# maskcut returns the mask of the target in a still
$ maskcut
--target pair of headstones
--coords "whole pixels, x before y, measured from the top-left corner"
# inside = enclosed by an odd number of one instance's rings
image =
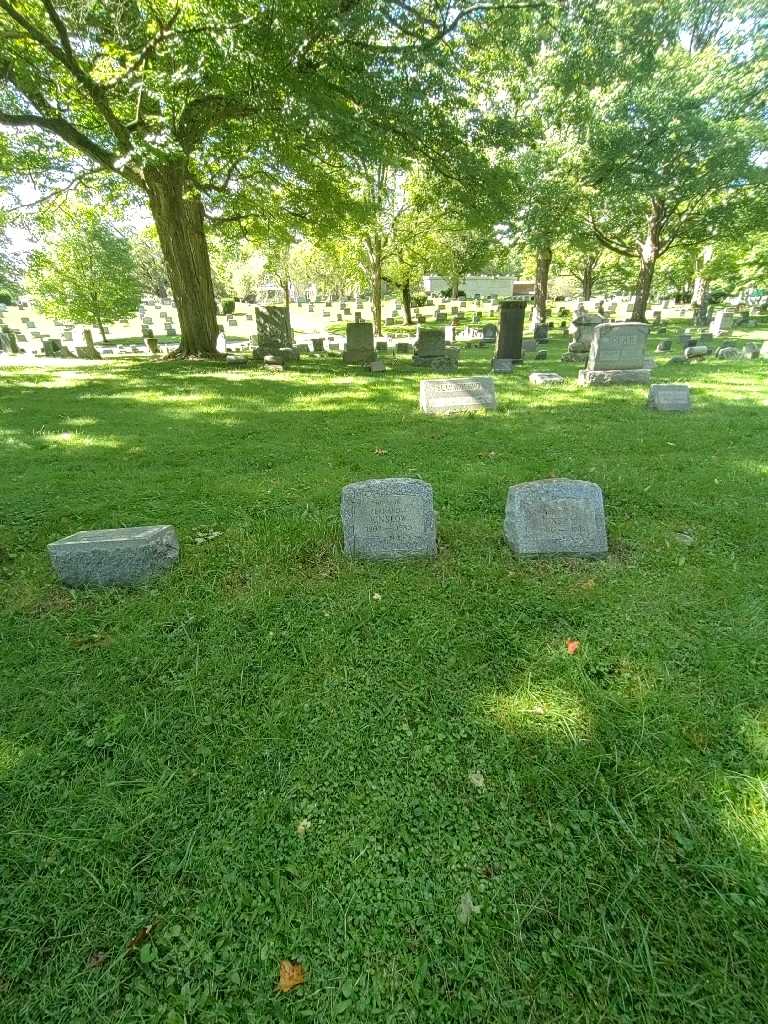
[[[508,491],[503,531],[506,542],[516,554],[525,556],[554,555],[603,557],[608,551],[602,492],[597,484],[577,480],[553,479],[512,485]],[[350,484],[342,489],[341,508],[345,553],[351,556],[375,560],[395,560],[415,557],[430,558],[437,554],[437,523],[431,485],[421,480],[405,478],[372,479]]]

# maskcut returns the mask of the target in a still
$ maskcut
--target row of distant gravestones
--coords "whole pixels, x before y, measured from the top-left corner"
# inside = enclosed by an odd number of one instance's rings
[[[512,550],[520,556],[564,556],[600,558],[609,553],[602,492],[596,483],[576,480],[556,479],[515,484],[508,491],[503,529],[504,538]],[[437,553],[437,526],[432,487],[421,479],[387,478],[352,483],[342,488],[341,513],[345,555],[371,560],[393,560],[434,557]],[[169,568],[179,559],[179,541],[173,526],[161,525],[97,531],[82,531],[47,545],[50,559],[59,579],[68,587],[137,586]]]

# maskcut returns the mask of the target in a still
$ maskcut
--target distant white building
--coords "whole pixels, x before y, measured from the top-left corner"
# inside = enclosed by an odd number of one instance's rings
[[[470,275],[460,279],[459,287],[469,298],[477,294],[485,297],[494,296],[527,296],[533,294],[534,282],[530,281],[519,281],[510,276]],[[422,281],[423,288],[429,294],[437,294],[449,290],[451,286],[449,280],[436,275],[425,275]]]

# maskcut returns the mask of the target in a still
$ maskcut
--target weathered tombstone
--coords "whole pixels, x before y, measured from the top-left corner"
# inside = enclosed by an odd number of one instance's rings
[[[734,346],[721,346],[716,350],[715,357],[718,359],[734,359],[739,357],[739,350]]]
[[[255,308],[254,313],[256,329],[257,345],[253,351],[254,359],[266,362],[267,356],[272,357],[269,362],[275,361],[280,362],[280,351],[286,348],[292,348],[293,338],[290,323],[288,310],[283,306],[264,306]]]
[[[722,309],[715,312],[710,325],[711,335],[716,338],[725,335],[731,334],[733,329],[733,311]]]
[[[347,323],[346,328],[346,347],[342,357],[345,364],[365,365],[371,363],[375,358],[373,323],[363,321]]]
[[[590,482],[564,479],[552,479],[513,485],[508,492],[504,525],[504,535],[507,542],[518,555],[567,555],[598,557],[606,555],[608,550],[602,491],[598,485]]]
[[[568,347],[569,352],[576,354],[589,352],[592,341],[595,335],[596,328],[606,320],[598,314],[587,313],[580,307],[574,318],[568,332],[572,339]]]
[[[482,328],[482,334],[481,345],[486,345],[495,344],[497,339],[497,327],[493,324],[485,324]]]
[[[370,363],[369,367],[370,373],[382,373],[386,371],[386,365],[382,360],[376,359]]]
[[[548,323],[537,323],[534,328],[533,337],[536,342],[544,342],[548,340],[549,327]]]
[[[426,328],[418,326],[413,358],[413,365],[428,368],[436,372],[446,372],[458,369],[458,349],[446,347],[446,329],[438,328]]]
[[[225,335],[223,331],[220,331],[217,336],[215,345],[217,353],[226,355],[227,347]]]
[[[565,382],[563,377],[557,373],[549,372],[531,372],[528,379],[530,384],[535,385],[558,385]]]
[[[447,414],[458,412],[474,411],[479,409],[496,410],[495,386],[492,377],[474,377],[445,380],[421,380],[420,385],[420,410],[427,414]]]
[[[710,348],[706,345],[697,345],[693,346],[690,346],[685,349],[683,353],[685,360],[691,360],[703,358],[710,354]]]
[[[167,569],[179,559],[179,543],[173,526],[162,525],[78,532],[48,545],[48,552],[55,571],[63,583],[70,587],[90,586],[103,587],[115,585],[134,586]]]
[[[546,360],[548,357],[548,351],[544,349],[539,349],[535,354],[535,360]]]
[[[659,354],[669,352],[671,349],[671,343],[669,339],[664,339],[657,344],[655,351]]]
[[[492,363],[493,371],[499,373],[511,373],[514,368],[522,363],[522,338],[526,305],[524,301],[515,301],[510,300],[501,302],[499,310],[499,330],[495,357]]]
[[[351,483],[343,488],[341,499],[341,514],[344,538],[344,550],[347,555],[369,559],[400,559],[412,557],[433,557],[437,551],[435,518],[432,487],[421,480],[404,478],[388,478]]]
[[[691,407],[690,390],[688,384],[652,384],[649,391],[648,404],[651,409],[664,412],[689,411]]]
[[[596,326],[588,358],[586,369],[579,371],[578,383],[586,386],[623,383],[650,383],[650,369],[645,366],[645,346],[649,331],[648,325],[632,322],[624,323],[603,323]]]

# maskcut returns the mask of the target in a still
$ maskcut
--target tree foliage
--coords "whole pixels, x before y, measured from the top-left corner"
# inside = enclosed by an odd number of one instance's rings
[[[106,341],[105,324],[135,314],[139,304],[141,292],[129,240],[103,219],[97,210],[81,206],[58,210],[56,226],[47,231],[43,248],[30,255],[27,282],[37,308],[50,317],[97,325]]]

